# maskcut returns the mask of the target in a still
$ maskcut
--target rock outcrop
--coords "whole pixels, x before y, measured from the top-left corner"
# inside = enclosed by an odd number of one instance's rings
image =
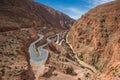
[[[113,63],[118,63],[120,60],[120,25],[120,1],[114,1],[106,4],[100,5],[95,8],[91,10],[80,18],[72,27],[68,35],[68,40],[69,42],[72,46],[75,53],[77,53],[80,58],[80,59],[89,64],[94,66],[94,67],[102,72],[108,72],[110,71],[110,67],[113,66]],[[117,80],[119,79],[113,78],[109,79],[110,80]],[[112,67],[113,71],[115,67]],[[114,64],[117,65],[119,64]],[[104,80],[106,79],[101,79]],[[118,69],[120,69],[119,67]],[[113,75],[112,77],[114,77]],[[95,80],[97,80],[96,78]],[[108,80],[107,78],[106,80]]]

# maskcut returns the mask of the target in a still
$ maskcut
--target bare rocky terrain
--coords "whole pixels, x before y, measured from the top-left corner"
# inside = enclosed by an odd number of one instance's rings
[[[35,64],[31,64],[30,61],[30,56],[28,48],[31,43],[38,38],[38,34],[44,34],[45,38],[38,44],[37,44],[38,46],[45,43],[45,40],[47,36],[54,34],[63,30],[69,29],[69,28],[73,23],[75,20],[64,14],[51,8],[41,4],[37,3],[32,0],[0,0],[0,80],[36,80],[36,75],[40,76],[36,73],[34,73],[34,69],[39,70],[40,70],[40,68],[36,68],[40,66],[38,65],[37,64],[35,68],[32,66]],[[45,67],[44,66],[44,65],[40,65],[41,69]],[[53,13],[50,12],[52,11]],[[56,17],[57,15],[57,19]]]
[[[100,79],[96,79],[96,78],[93,80],[119,80],[120,78],[120,67],[117,66],[120,66],[120,51],[119,53],[120,48],[120,44],[119,42],[120,38],[119,34],[120,36],[120,1],[114,1],[112,2],[98,6],[95,8],[91,10],[80,18],[72,27],[70,30],[68,38],[70,44],[71,44],[74,51],[81,59],[82,60],[87,63],[93,66],[98,70],[100,71],[102,76],[101,77]],[[100,74],[98,75],[95,74],[96,77],[100,77]]]
[[[23,79],[29,80],[34,79],[34,76],[30,66],[29,60],[30,58],[29,59],[28,47],[31,42],[36,39],[37,39],[37,33],[36,35],[34,29],[30,28],[28,29],[23,29],[15,31],[11,31],[5,32],[0,33],[0,39],[1,37],[0,42],[0,79],[3,80],[25,80]]]
[[[119,46],[120,40],[120,5],[120,1],[114,1],[106,4],[100,5],[90,11],[84,15],[77,21],[74,24],[70,29],[70,27],[75,20],[72,19],[68,16],[60,12],[53,9],[42,4],[37,3],[32,0],[0,0],[0,80],[120,80],[120,44]],[[35,49],[40,46],[46,43],[48,37],[52,35],[57,35],[50,38],[51,42],[43,48],[48,51],[48,56],[47,61],[43,64],[36,63],[30,61],[30,51],[28,50],[31,43],[38,39],[38,34],[44,35],[44,38],[35,44]],[[58,38],[59,33],[59,42],[57,42]]]
[[[60,35],[60,40],[65,39],[61,45],[57,44],[56,43],[57,38],[55,37],[56,38],[51,38],[52,42],[47,46],[45,47],[49,52],[49,56],[47,61],[45,65],[45,72],[38,78],[41,80],[86,80],[91,77],[93,77],[92,75],[94,72],[83,65],[79,64],[79,63],[75,57],[75,55],[70,47],[68,43],[66,43],[66,39],[65,38],[67,30],[65,33],[59,33]]]

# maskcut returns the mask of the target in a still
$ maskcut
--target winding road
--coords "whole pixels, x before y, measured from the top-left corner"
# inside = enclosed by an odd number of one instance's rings
[[[39,51],[36,50],[35,45],[35,44],[41,40],[41,38],[42,40],[44,36],[40,34],[39,33],[39,38],[37,40],[30,44],[29,48],[30,56],[30,61],[32,61],[36,63],[44,64],[46,61],[48,57],[48,51],[45,49],[43,48],[48,45],[49,42],[50,44],[51,40],[49,38],[53,37],[57,35],[57,39],[56,44],[57,44],[61,45],[64,40],[63,38],[59,43],[59,33],[56,34],[51,36],[46,39],[47,41],[48,42],[42,45],[37,48],[38,50]],[[90,69],[94,72],[98,71],[92,66],[80,60],[76,54],[75,57],[79,63],[80,64],[85,67],[89,68]],[[68,35],[67,33],[66,38],[66,44],[67,42],[73,51],[73,53],[75,53],[73,49],[71,43],[70,45],[67,39]],[[37,55],[38,54],[40,55]]]
[[[58,32],[56,35],[57,37],[56,44],[60,44],[59,43],[60,36]]]
[[[62,38],[60,42],[60,33],[57,33],[56,35],[57,37],[56,44],[61,45],[62,45],[63,41],[66,41],[63,39]]]
[[[88,64],[83,61],[81,61],[78,57],[76,53],[75,56],[76,60],[77,58],[78,63],[85,67],[90,69],[94,72],[97,72],[97,70],[92,66]],[[76,52],[74,51],[72,46],[68,41],[68,33],[66,36],[66,42],[70,47],[72,50],[74,54]]]
[[[36,41],[32,42],[29,47],[30,59],[30,61],[32,61],[36,63],[44,64],[46,61],[48,57],[48,51],[45,49],[43,48],[48,45],[49,42],[50,44],[51,40],[49,38],[56,36],[57,37],[56,44],[57,44],[61,45],[63,41],[62,39],[59,43],[60,36],[59,38],[59,33],[58,33],[56,34],[55,34],[51,36],[46,39],[47,43],[44,44],[38,47],[36,51],[35,45],[36,43],[43,39],[44,36],[40,34],[38,35],[39,37]]]
[[[37,40],[30,44],[29,48],[30,56],[30,61],[32,61],[36,63],[39,63],[44,64],[46,61],[48,57],[48,51],[45,49],[44,48],[47,44],[48,46],[48,43],[52,42],[51,41],[49,38],[53,36],[51,36],[46,39],[47,41],[47,43],[45,43],[45,44],[40,46],[36,49],[38,49],[38,52],[36,51],[35,44],[41,40],[41,38],[42,40],[44,36],[40,34],[39,33],[39,38]],[[39,54],[39,56],[37,55],[35,54]]]

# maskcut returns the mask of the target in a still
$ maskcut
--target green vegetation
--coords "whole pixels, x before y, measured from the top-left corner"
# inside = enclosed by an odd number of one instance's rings
[[[112,71],[113,71],[112,74],[114,77],[115,75],[118,71],[119,69],[117,65]]]
[[[102,66],[101,68],[98,64],[94,64],[94,67],[101,72],[102,72]]]
[[[84,60],[83,57],[82,53],[80,56],[77,57],[82,61]]]
[[[93,72],[94,72],[91,68],[87,67],[84,67]]]
[[[66,31],[65,36],[67,36],[69,32],[70,31]]]
[[[66,36],[69,32],[68,30],[66,33]]]

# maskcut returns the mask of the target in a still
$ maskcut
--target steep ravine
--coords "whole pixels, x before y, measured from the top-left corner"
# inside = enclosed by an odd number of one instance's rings
[[[71,45],[72,46],[75,53],[85,62],[93,66],[99,71],[105,74],[107,75],[100,78],[103,80],[118,80],[119,72],[120,68],[118,66],[117,69],[118,71],[114,73],[117,76],[112,75],[112,74],[116,66],[120,65],[120,64],[118,64],[120,60],[120,35],[120,14],[120,1],[114,1],[112,2],[98,6],[90,11],[84,15],[75,23],[74,24],[70,30],[69,34],[68,35],[68,40]],[[106,78],[106,76],[108,77],[109,75],[109,79]],[[113,71],[111,71],[112,69]],[[97,80],[96,78],[95,80]]]

